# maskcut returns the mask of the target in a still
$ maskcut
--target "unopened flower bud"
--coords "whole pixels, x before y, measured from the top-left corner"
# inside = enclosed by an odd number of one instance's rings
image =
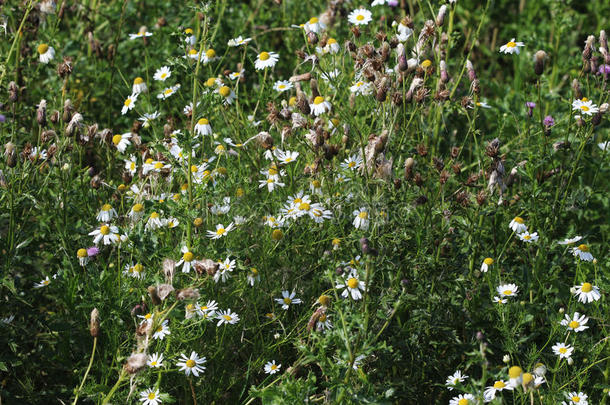
[[[544,69],[545,63],[547,56],[546,52],[540,50],[535,53],[534,62],[534,70],[536,75],[542,75]]]
[[[436,25],[439,27],[443,26],[447,10],[447,6],[446,5],[442,5],[440,8],[436,18]]]
[[[94,308],[91,313],[90,318],[89,326],[90,330],[90,333],[92,337],[98,337],[100,329],[99,312],[97,308]]]
[[[45,99],[42,99],[39,104],[37,110],[36,118],[38,123],[41,127],[45,127],[47,120],[46,115],[46,111],[47,103]]]

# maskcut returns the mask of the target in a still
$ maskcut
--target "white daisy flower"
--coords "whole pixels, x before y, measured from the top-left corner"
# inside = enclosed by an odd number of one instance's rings
[[[506,304],[508,302],[506,298],[503,298],[496,296],[493,297],[493,302],[495,303],[502,304]]]
[[[325,113],[330,111],[332,107],[331,103],[327,101],[322,97],[321,96],[317,96],[313,101],[314,102],[309,104],[311,110],[311,114],[315,115],[313,116],[318,116]]]
[[[296,161],[299,155],[299,152],[293,151],[282,151],[278,149],[276,149],[277,153],[275,154],[278,160],[281,164],[287,164]]]
[[[182,246],[181,251],[183,254],[181,260],[176,263],[176,267],[182,265],[182,272],[185,273],[189,273],[191,269],[193,260],[194,260],[194,253],[190,252],[187,246]]]
[[[307,31],[305,32],[309,31],[313,32],[317,34],[321,32],[322,30],[326,29],[326,25],[324,23],[320,22],[318,18],[316,17],[312,17],[308,22],[304,24],[304,29]]]
[[[34,284],[34,288],[42,288],[47,286],[50,284],[50,280],[48,276],[46,276],[43,280],[39,282]]]
[[[287,91],[293,88],[293,84],[289,81],[285,80],[279,80],[281,81],[276,81],[273,87],[275,91],[282,92]]]
[[[132,93],[137,94],[146,92],[148,89],[146,84],[143,79],[144,78],[138,77],[136,77],[133,82],[132,89]]]
[[[153,35],[152,33],[146,31],[145,27],[144,29],[141,29],[138,33],[134,34],[129,34],[129,39],[132,40],[139,38],[149,37]]]
[[[326,45],[324,46],[323,51],[326,53],[335,54],[339,52],[340,51],[340,47],[337,41],[333,38],[329,38],[327,41]]]
[[[165,88],[163,92],[158,94],[157,97],[157,98],[162,99],[166,99],[173,95],[181,86],[180,84],[176,84],[176,85],[166,88]]]
[[[504,285],[499,285],[496,289],[496,290],[501,297],[511,297],[516,296],[516,295],[518,291],[518,286],[514,284],[502,284]]]
[[[159,389],[149,388],[139,393],[141,394],[140,395],[140,399],[139,399],[142,403],[142,405],[158,405],[162,403],[160,396]]]
[[[255,286],[253,285],[257,282],[260,282],[260,275],[257,269],[251,266],[250,271],[247,276],[247,281],[250,286]]]
[[[194,128],[196,135],[212,135],[212,129],[208,119],[206,118],[200,118]]]
[[[588,395],[582,392],[570,392],[566,394],[565,394],[569,401],[569,405],[587,405],[589,404],[588,399]]]
[[[237,323],[240,319],[237,313],[231,312],[231,309],[227,309],[226,311],[219,311],[216,316],[217,320],[218,318],[217,326],[219,326],[223,324],[233,324]]]
[[[562,241],[558,241],[557,243],[561,245],[569,245],[575,243],[579,241],[584,237],[581,236],[576,236],[572,238],[567,238]]]
[[[169,335],[171,334],[170,330],[168,326],[168,320],[164,320],[161,325],[159,325],[153,334],[153,339],[163,340],[165,336]]]
[[[504,45],[501,46],[500,51],[502,53],[508,54],[512,54],[514,53],[519,54],[520,52],[519,48],[524,46],[524,42],[515,42],[515,38],[512,38],[509,42]]]
[[[494,261],[493,259],[488,257],[489,258],[485,258],[481,266],[481,272],[486,273],[491,265],[495,262]]]
[[[361,229],[365,231],[368,230],[369,225],[370,223],[368,211],[363,207],[359,208],[361,209],[355,210],[353,212],[354,217],[355,215],[353,222],[354,227],[357,229]]]
[[[131,144],[130,140],[132,136],[133,135],[130,132],[122,134],[117,134],[113,136],[112,141],[113,145],[116,147],[119,152],[124,153],[127,147]]]
[[[477,404],[477,402],[475,398],[472,394],[462,394],[458,395],[460,396],[454,397],[449,401],[449,405],[473,405]]]
[[[553,346],[552,347],[553,353],[561,358],[559,359],[566,359],[570,358],[573,352],[574,348],[574,347],[568,344],[568,346],[564,343],[559,342]]]
[[[571,249],[574,256],[578,256],[580,260],[591,262],[595,259],[589,251],[589,246],[585,244],[582,244],[578,246]]]
[[[209,319],[215,316],[216,310],[218,309],[218,305],[216,301],[215,300],[211,300],[206,303],[207,304],[201,305],[198,302],[195,309],[198,315],[203,318],[208,319]]]
[[[539,236],[537,232],[531,233],[530,235],[530,233],[526,231],[518,234],[519,239],[527,243],[531,243],[536,242],[539,238]]]
[[[277,303],[282,305],[282,309],[287,310],[290,306],[291,305],[296,304],[300,304],[303,302],[299,299],[295,297],[296,293],[294,292],[290,292],[286,290],[285,290],[283,291],[282,292],[282,298],[276,298],[275,300]]]
[[[212,239],[218,239],[224,236],[234,228],[234,223],[232,222],[225,228],[223,224],[217,224],[216,226],[216,230],[214,231],[208,230],[207,232],[208,236]]]
[[[600,299],[601,295],[599,289],[599,287],[595,286],[587,282],[585,282],[577,286],[573,287],[573,294],[577,296],[578,300],[583,303],[588,303],[596,301]]]
[[[352,11],[348,16],[348,20],[351,24],[360,25],[367,25],[372,19],[372,14],[370,11],[363,8],[361,8]]]
[[[508,381],[499,380],[494,382],[493,386],[488,386],[484,391],[484,402],[490,402],[495,398],[497,393],[506,390],[513,390],[514,388],[510,386]]]
[[[559,323],[563,326],[566,326],[568,330],[572,330],[576,332],[580,332],[585,330],[589,328],[586,324],[588,323],[589,318],[584,315],[581,316],[579,312],[575,312],[571,318],[568,314],[565,314],[565,318]]]
[[[464,374],[459,370],[457,370],[454,374],[447,377],[445,385],[446,385],[448,390],[453,390],[456,385],[465,381],[468,377],[468,376]]]
[[[527,231],[527,227],[524,222],[523,218],[519,217],[515,217],[509,224],[509,228],[514,232],[518,234],[522,233]]]
[[[193,350],[191,354],[188,358],[185,354],[181,354],[180,359],[176,366],[180,367],[180,371],[184,371],[186,376],[193,374],[195,377],[199,377],[199,374],[205,372],[206,367],[202,365],[206,363],[206,357],[201,357]]]
[[[43,44],[38,45],[37,50],[39,54],[39,61],[44,64],[48,64],[53,59],[55,55],[55,51],[54,48],[43,43]]]
[[[112,225],[102,224],[99,229],[95,229],[95,230],[89,233],[89,235],[94,236],[93,243],[97,245],[101,240],[104,245],[109,245],[113,243],[117,243],[119,240],[118,232],[118,227]]]
[[[139,93],[132,93],[124,102],[124,104],[121,111],[121,114],[124,115],[135,107],[135,105]]]
[[[402,21],[398,24],[397,29],[397,38],[400,42],[404,42],[408,40],[411,36],[413,34],[413,30],[407,26],[402,23]]]
[[[278,372],[279,372],[280,368],[281,368],[281,364],[276,364],[274,360],[265,364],[264,369],[265,373],[268,374],[272,375]]]
[[[246,70],[242,69],[238,72],[232,72],[228,75],[229,79],[233,80],[237,80],[241,78],[245,72],[245,71]]]
[[[232,90],[227,86],[220,86],[216,91],[223,99],[223,104],[225,105],[229,105],[233,103],[233,102],[236,98],[236,96],[233,90]]]
[[[113,218],[118,216],[118,215],[115,209],[109,204],[104,204],[98,214],[96,218],[99,222],[108,222]]]
[[[149,217],[146,224],[145,225],[145,230],[149,231],[150,230],[154,230],[163,227],[163,222],[160,216],[157,212],[152,212]]]
[[[344,281],[341,282],[336,285],[335,288],[340,289],[344,289],[341,295],[345,298],[351,296],[353,300],[358,300],[362,298],[362,293],[360,292],[365,290],[365,283],[359,280],[358,272],[353,268],[350,273],[344,277]]]
[[[159,81],[164,81],[170,77],[171,77],[171,71],[169,67],[167,66],[160,67],[162,68],[157,69],[153,77],[154,80]]]
[[[362,95],[367,96],[372,94],[374,90],[373,84],[369,82],[365,82],[361,80],[355,83],[350,87],[350,91],[355,94],[358,95]]]
[[[347,158],[342,162],[340,166],[344,169],[348,169],[354,171],[362,166],[363,162],[363,160],[361,156],[354,154]]]
[[[255,66],[256,70],[261,70],[275,66],[275,65],[279,59],[279,54],[272,52],[262,52],[256,56],[257,58],[255,62]]]
[[[284,187],[285,183],[280,182],[277,176],[270,176],[265,180],[259,180],[259,188],[262,188],[266,186],[268,190],[268,192],[273,192],[273,190],[277,187]]]
[[[152,368],[159,368],[163,366],[164,355],[162,354],[154,353],[150,355],[149,354],[147,361],[147,365]]]
[[[227,45],[231,47],[236,47],[241,45],[245,45],[252,40],[250,39],[252,38],[242,38],[242,36],[238,36],[237,38],[232,39],[228,41]]]
[[[574,100],[572,104],[573,108],[573,110],[576,110],[582,113],[582,114],[589,115],[589,116],[595,114],[599,112],[599,108],[590,100],[586,99],[588,98],[584,98],[579,100]]]
[[[142,126],[145,128],[149,128],[151,121],[152,121],[159,117],[161,115],[156,111],[152,113],[145,113],[140,117],[137,119],[142,122]]]

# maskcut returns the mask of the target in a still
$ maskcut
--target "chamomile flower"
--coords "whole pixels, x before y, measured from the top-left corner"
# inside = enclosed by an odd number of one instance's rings
[[[560,359],[569,359],[573,353],[574,347],[568,344],[567,346],[565,343],[558,342],[558,343],[551,347],[555,355],[559,356]]]
[[[501,297],[511,297],[516,296],[516,295],[518,291],[518,286],[514,284],[502,284],[497,287],[496,290]]]
[[[561,241],[556,242],[561,245],[569,245],[577,242],[581,240],[582,238],[582,236],[576,236],[572,238],[567,238]]]
[[[289,81],[285,80],[279,80],[281,81],[276,81],[273,87],[275,91],[282,92],[287,91],[293,88],[293,84]]]
[[[147,30],[143,27],[138,33],[134,34],[129,34],[129,39],[132,40],[140,38],[149,37],[153,35],[152,33],[145,31]]]
[[[95,230],[89,233],[89,235],[94,236],[93,243],[97,245],[101,240],[104,245],[109,245],[113,243],[117,243],[119,240],[118,232],[119,232],[117,227],[112,225],[102,224],[99,229],[95,229]]]
[[[340,47],[337,41],[333,38],[329,38],[327,41],[326,45],[324,46],[323,51],[326,53],[335,54],[339,52],[340,51]]]
[[[470,394],[466,393],[468,394],[461,394],[457,396],[452,398],[449,402],[449,405],[473,405],[477,403],[475,398],[474,395]]]
[[[229,79],[234,80],[240,79],[243,75],[246,72],[244,71],[246,70],[242,69],[238,72],[232,72],[228,75]]]
[[[208,319],[214,317],[215,314],[218,308],[218,304],[215,300],[211,300],[206,303],[207,304],[201,305],[198,302],[195,309],[197,313],[200,317]]]
[[[515,388],[521,384],[523,380],[523,371],[521,367],[517,366],[513,366],[508,369],[509,380],[509,386]]]
[[[481,267],[481,272],[485,273],[489,270],[489,266],[491,266],[494,262],[494,260],[493,259],[488,257],[484,259],[482,264]]]
[[[358,95],[362,95],[367,96],[372,94],[374,89],[372,83],[360,80],[356,82],[350,87],[350,91],[355,94]]]
[[[229,212],[229,211],[231,207],[230,203],[231,199],[230,197],[224,197],[223,200],[223,204],[217,204],[213,205],[210,209],[210,212],[215,215],[223,215]]]
[[[34,284],[34,288],[42,288],[48,286],[50,283],[51,282],[48,276],[46,276],[43,280],[39,282]]]
[[[148,89],[146,84],[142,78],[140,77],[136,77],[133,82],[132,89],[132,93],[134,94],[138,94],[146,92]]]
[[[372,14],[369,10],[362,8],[354,10],[348,15],[348,20],[351,24],[358,25],[367,25],[372,19]]]
[[[125,269],[123,273],[124,274],[137,279],[143,279],[145,276],[143,264],[137,263],[135,265],[127,263],[129,264],[126,264]]]
[[[344,169],[348,169],[354,171],[363,165],[363,160],[361,156],[354,154],[347,158],[342,162],[340,166]]]
[[[162,354],[154,353],[150,355],[149,355],[147,359],[147,365],[152,368],[159,368],[163,366],[164,355]]]
[[[144,214],[144,207],[141,203],[137,203],[132,206],[132,207],[128,215],[131,220],[135,222],[142,218]]]
[[[307,32],[308,31],[316,33],[316,34],[321,32],[322,30],[326,29],[326,25],[324,23],[320,22],[318,18],[317,17],[313,17],[304,24],[304,28]]]
[[[361,229],[365,231],[368,230],[369,224],[370,224],[369,215],[368,211],[364,207],[361,207],[361,208],[353,211],[354,218],[353,223],[354,227],[357,229]]]
[[[567,405],[587,405],[589,404],[588,399],[588,395],[582,392],[570,392],[566,394],[565,394],[568,400],[569,400],[569,404]]]
[[[36,160],[40,159],[45,160],[47,159],[47,151],[44,149],[36,147],[33,147],[29,155],[30,160],[31,159]]]
[[[276,149],[276,156],[278,160],[281,164],[287,164],[293,162],[295,162],[299,155],[299,152],[293,151],[282,151],[278,149]]]
[[[87,250],[83,248],[77,250],[77,257],[79,261],[79,264],[84,267],[89,261],[89,256]]]
[[[316,325],[316,330],[318,331],[322,331],[332,329],[333,327],[328,315],[324,313],[322,313],[318,319]]]
[[[166,99],[170,97],[177,92],[177,90],[181,87],[180,83],[170,87],[165,88],[162,93],[157,94],[157,98],[160,99]]]
[[[234,269],[236,265],[236,260],[227,257],[223,262],[218,261],[218,268],[214,276],[214,280],[217,284],[219,281],[226,282],[230,278],[230,274]]]
[[[109,204],[104,204],[98,214],[96,218],[99,222],[108,222],[113,218],[118,216],[118,215],[115,209]]]
[[[154,388],[149,388],[139,393],[141,394],[140,395],[140,399],[139,399],[142,403],[142,405],[158,405],[162,403],[160,396],[159,390]]]
[[[459,370],[457,370],[454,374],[447,377],[445,385],[449,391],[453,390],[456,385],[465,381],[468,377],[468,376],[464,374]]]
[[[291,305],[296,304],[300,304],[303,302],[299,299],[295,297],[296,293],[294,292],[290,292],[286,290],[285,290],[281,292],[283,293],[281,298],[276,298],[275,300],[277,303],[282,305],[282,309],[287,310]]]
[[[510,386],[508,381],[499,380],[494,382],[493,386],[488,386],[484,391],[484,402],[490,402],[495,398],[497,393],[506,390],[513,390],[514,388]]]
[[[145,128],[149,128],[151,121],[152,121],[159,117],[161,115],[156,111],[152,113],[145,113],[140,117],[137,119],[142,122],[142,126]]]
[[[515,217],[509,224],[509,228],[514,232],[518,234],[525,232],[527,232],[527,226],[526,226],[523,218],[519,217]]]
[[[148,313],[144,315],[137,315],[138,318],[143,319],[140,321],[140,325],[141,325],[145,323],[152,325],[154,316],[152,313]]]
[[[164,66],[158,69],[157,69],[153,77],[154,80],[159,81],[164,81],[170,77],[171,77],[171,70],[168,66]]]
[[[240,319],[237,313],[233,312],[232,313],[230,308],[225,311],[219,311],[216,316],[217,320],[218,318],[217,326],[219,326],[223,324],[236,324]]]
[[[228,41],[227,45],[231,47],[236,47],[241,45],[245,45],[252,40],[250,39],[252,38],[242,38],[242,36],[238,36],[237,38],[232,39]]]
[[[314,116],[318,116],[325,113],[330,111],[332,107],[331,103],[327,101],[322,97],[321,96],[317,96],[313,101],[314,102],[309,104],[311,111],[311,112]]]
[[[358,300],[362,298],[362,293],[360,292],[365,290],[365,283],[359,280],[358,272],[353,268],[352,271],[344,277],[344,280],[337,284],[334,288],[340,289],[344,289],[341,295],[345,298],[351,296],[353,300]]]
[[[153,339],[163,340],[165,336],[169,335],[171,334],[170,330],[168,326],[168,320],[164,320],[161,325],[159,325],[153,334]]]
[[[280,182],[277,176],[270,176],[265,180],[259,180],[259,188],[262,188],[266,186],[268,190],[268,192],[273,192],[273,190],[277,187],[284,187],[285,183]]]
[[[180,361],[175,364],[178,366],[180,371],[184,371],[186,376],[190,376],[192,373],[195,377],[199,377],[199,374],[205,372],[206,367],[202,365],[206,363],[206,357],[201,357],[193,350],[191,354],[188,358],[183,352],[180,357]]]
[[[264,51],[257,55],[257,58],[255,62],[255,66],[256,70],[261,70],[275,66],[275,65],[279,59],[279,54],[272,52],[266,52]]]
[[[182,265],[182,272],[185,273],[189,273],[191,269],[193,260],[194,260],[194,253],[190,252],[187,246],[183,246],[181,249],[182,255],[181,260],[176,263],[176,267]]]
[[[125,99],[121,112],[122,115],[125,115],[128,111],[132,110],[135,106],[137,99],[139,93],[133,93]]]
[[[580,312],[575,312],[571,318],[568,314],[565,314],[565,318],[559,323],[563,326],[566,326],[568,330],[572,330],[575,332],[580,332],[585,330],[589,328],[586,324],[588,323],[589,318],[584,315],[580,315]]]
[[[112,137],[112,142],[119,152],[124,153],[127,147],[131,144],[130,140],[132,136],[133,135],[130,132],[122,134],[117,134]]]
[[[275,360],[273,360],[265,364],[264,368],[264,372],[267,374],[274,375],[272,374],[278,373],[281,367],[281,364],[276,364]]]
[[[200,118],[194,128],[196,135],[196,136],[201,135],[212,135],[212,129],[208,119],[206,118]]]
[[[232,222],[226,227],[225,228],[223,224],[217,224],[216,226],[216,230],[214,231],[208,230],[207,233],[208,237],[212,239],[218,239],[224,236],[234,228],[234,223]]]
[[[579,111],[581,113],[589,116],[595,114],[599,112],[599,108],[590,100],[583,98],[584,99],[574,100],[572,104],[573,110]]]
[[[247,276],[247,281],[250,286],[254,286],[255,282],[260,282],[260,275],[257,269],[253,267],[251,267],[249,272]]]
[[[152,212],[149,217],[145,225],[145,230],[149,231],[150,230],[154,230],[162,227],[163,226],[163,222],[160,216],[157,212]]]
[[[578,300],[583,303],[588,303],[596,301],[600,299],[601,295],[598,287],[591,284],[592,283],[585,282],[573,288],[573,294],[577,296]]]
[[[397,26],[397,39],[401,42],[405,42],[410,38],[413,33],[413,30],[401,21]]]
[[[514,54],[514,53],[518,54],[520,53],[520,49],[519,48],[524,46],[524,42],[515,42],[515,38],[512,38],[511,41],[500,47],[500,51],[501,53],[510,54]]]
[[[196,43],[196,37],[194,34],[193,29],[189,28],[186,28],[184,32],[185,36],[184,40],[188,46],[194,46]]]
[[[231,105],[235,99],[237,97],[236,96],[233,90],[227,86],[221,86],[215,91],[222,97],[223,101],[223,105]]]
[[[506,298],[498,297],[499,296],[494,296],[493,298],[493,302],[496,303],[500,304],[504,304],[508,302]]]
[[[571,249],[574,256],[578,256],[580,260],[591,262],[595,259],[589,251],[589,246],[585,244],[582,244],[578,246]]]
[[[536,242],[539,238],[538,232],[530,233],[526,231],[518,234],[519,239],[527,243],[531,243]]]
[[[38,44],[37,51],[39,55],[39,61],[44,64],[48,64],[54,57],[55,56],[55,52],[54,48],[46,44],[43,43],[39,45]]]

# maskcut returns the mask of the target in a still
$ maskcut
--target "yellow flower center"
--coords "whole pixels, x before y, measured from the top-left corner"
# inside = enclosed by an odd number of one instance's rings
[[[40,44],[37,48],[38,53],[40,54],[44,54],[48,51],[49,47],[48,45],[43,43],[44,44]]]
[[[283,237],[283,232],[279,229],[274,229],[272,233],[272,239],[278,241],[282,239]]]
[[[309,211],[310,209],[310,204],[309,204],[305,202],[299,205],[299,210],[305,211]]]
[[[132,208],[132,211],[137,212],[141,212],[143,209],[143,205],[139,203],[135,204]]]
[[[228,315],[223,315],[223,318],[227,321],[231,321],[232,319],[232,317]]]
[[[133,272],[137,273],[141,273],[143,269],[143,267],[142,265],[138,263],[139,264],[134,265],[132,269],[133,269]]]
[[[296,103],[296,97],[292,96],[294,97],[290,97],[289,102],[289,106],[294,106]]]
[[[347,284],[349,288],[355,289],[359,284],[358,280],[357,279],[352,277],[353,278],[348,279]]]
[[[533,379],[533,375],[530,373],[524,373],[523,376],[523,381],[522,381],[524,386],[527,386]]]
[[[195,367],[196,363],[194,360],[190,359],[186,361],[185,365],[190,368],[191,368]]]
[[[317,105],[321,104],[324,100],[324,98],[320,96],[317,96],[314,100],[313,104]]]
[[[314,188],[318,188],[322,185],[321,184],[319,180],[314,180],[313,179],[312,184]]]
[[[82,248],[77,251],[77,257],[82,258],[84,258],[88,256],[87,250],[83,248]]]
[[[156,398],[156,396],[155,392],[150,392],[147,397],[148,399],[152,400]]]
[[[211,59],[212,57],[213,59],[216,55],[216,54],[215,50],[211,49],[210,49],[206,51],[206,56]]]
[[[287,85],[282,84],[278,85],[278,88],[283,90],[284,88],[285,90],[286,86]]]
[[[154,168],[157,169],[161,169],[163,167],[163,163],[161,162],[157,162],[154,164]]]
[[[469,404],[469,400],[467,398],[463,398],[458,401],[458,405],[467,405]]]
[[[517,378],[523,373],[522,369],[518,366],[513,366],[509,369],[508,373],[510,378],[513,379]]]
[[[197,50],[193,49],[192,49],[188,51],[189,55],[195,55],[199,52]]]
[[[524,222],[523,218],[519,217],[515,217],[513,221],[520,224],[523,224]]]
[[[493,386],[496,389],[502,389],[506,386],[504,382],[502,381],[496,381]]]
[[[150,219],[157,219],[159,218],[159,214],[157,212],[153,212],[152,214],[151,212]]]
[[[284,299],[283,297],[283,301],[286,305],[290,305],[292,301],[290,298],[286,297]]]
[[[427,68],[431,66],[432,64],[432,62],[428,59],[427,59],[423,61],[421,65],[422,68]]]
[[[511,48],[512,48],[516,47],[516,43],[512,41],[509,41],[506,45],[506,47]]]
[[[363,211],[358,214],[359,219],[360,218],[363,219],[367,219],[368,217],[368,213],[364,211]]]
[[[155,366],[159,363],[157,361],[153,361],[149,364],[152,366]]]
[[[318,23],[318,19],[317,17],[313,17],[309,20],[309,24],[314,24]]]
[[[250,268],[251,273],[255,276],[258,275],[258,270],[255,268]]]
[[[580,245],[579,245],[577,249],[583,252],[587,252],[589,251],[589,247],[587,245],[583,244],[582,244]]]
[[[270,54],[267,52],[263,52],[259,55],[259,59],[263,61],[268,60],[270,58]]]
[[[110,211],[112,209],[111,205],[107,204],[104,204],[101,209],[103,211]]]
[[[189,35],[193,34],[193,30],[191,28],[187,28],[185,31],[185,34]]]
[[[142,78],[140,77],[136,77],[134,80],[134,84],[138,85],[143,83],[144,82]]]
[[[339,238],[335,238],[332,240],[332,244],[336,246],[340,244],[340,240]]]
[[[212,78],[207,79],[206,84],[207,87],[211,87],[215,85],[216,82],[216,78],[210,77]]]
[[[136,165],[135,162],[130,162],[130,170],[133,170],[131,171],[135,170]]]
[[[494,262],[495,261],[491,258],[486,258],[485,260],[484,258],[484,263],[489,266],[490,264],[491,266]]]
[[[122,136],[118,134],[113,136],[112,141],[114,145],[118,145],[121,141],[122,140]]]
[[[145,164],[152,164],[153,160],[152,158],[148,158],[147,160],[146,158]]]
[[[165,72],[161,74],[160,77],[163,79],[167,77],[167,72],[166,74]]]
[[[205,118],[202,118],[198,120],[198,124],[201,125],[209,125],[209,120]]]
[[[221,235],[225,234],[226,232],[225,228],[219,228],[216,230],[216,234],[220,236]]]
[[[531,235],[527,234],[529,235],[525,235],[524,234],[523,239],[528,240],[532,239],[531,238]]]
[[[225,86],[221,86],[219,90],[219,94],[225,98],[229,96],[231,91],[229,87]]]
[[[183,260],[186,262],[191,262],[193,260],[194,256],[190,251],[188,251],[183,254]]]
[[[173,93],[173,89],[171,88],[169,88],[165,90],[164,93],[165,95],[169,95]]]
[[[504,290],[503,293],[505,295],[511,295],[513,293],[512,290],[506,289],[508,290]]]
[[[152,314],[150,313],[148,313],[143,317],[148,320],[152,318]]]
[[[574,397],[571,397],[572,402],[576,403],[580,402],[580,397],[576,396],[572,396]]]
[[[592,284],[590,283],[584,282],[581,288],[581,291],[587,293],[591,291],[592,291]]]
[[[327,315],[325,314],[323,314],[319,317],[319,321],[322,322],[326,322],[327,318]]]
[[[110,232],[110,228],[108,226],[104,225],[100,227],[100,233],[103,235],[108,235]]]
[[[279,367],[277,365],[273,364],[272,364],[270,368],[272,369],[270,370],[275,370]]]
[[[327,44],[329,45],[336,44],[337,42],[334,38],[330,38],[327,40]]]
[[[559,347],[559,352],[563,354],[565,354],[567,352],[567,348],[563,347],[561,347],[560,349]]]
[[[365,18],[364,15],[360,14],[356,16],[356,20],[359,21],[365,20],[363,19]]]
[[[571,329],[575,329],[579,327],[580,325],[581,324],[577,321],[573,321],[575,320],[571,321],[568,325]]]
[[[586,105],[582,105],[581,107],[580,105],[581,110],[585,111],[586,112],[590,110],[591,109],[587,106]]]

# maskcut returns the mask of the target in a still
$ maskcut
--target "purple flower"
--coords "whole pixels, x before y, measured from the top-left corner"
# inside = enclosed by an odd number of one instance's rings
[[[537,105],[533,102],[526,102],[526,106],[528,109],[528,117],[532,117],[533,114],[533,110],[536,106]]]
[[[603,64],[599,66],[597,75],[598,74],[603,74],[607,80],[610,75],[610,65],[606,64]]]
[[[398,1],[396,0],[388,0],[388,6],[393,7],[399,6],[398,5]]]
[[[93,246],[87,249],[87,253],[89,257],[92,257],[98,255],[100,251],[97,247]]]
[[[543,124],[546,128],[550,128],[555,125],[555,122],[552,116],[548,115],[543,120]]]
[[[0,123],[4,123],[6,120],[6,119],[5,115],[1,114],[0,115]]]

